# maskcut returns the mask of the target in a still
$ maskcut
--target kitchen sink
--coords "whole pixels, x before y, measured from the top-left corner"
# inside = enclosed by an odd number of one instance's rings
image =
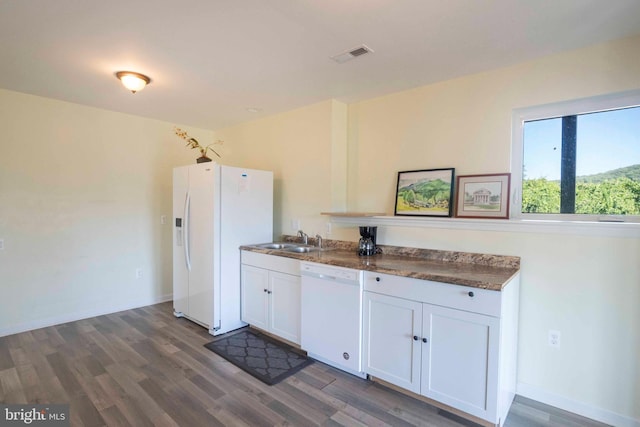
[[[296,244],[286,243],[268,243],[264,244],[260,244],[255,246],[261,248],[266,249],[285,249],[297,247],[297,245]]]
[[[336,248],[328,247],[321,247],[306,245],[297,245],[293,247],[282,248],[285,251],[291,252],[298,253],[323,252],[333,250]]]
[[[253,245],[254,247],[264,249],[280,250],[288,252],[298,253],[323,252],[334,248],[320,248],[315,246],[293,243],[275,242],[270,243],[266,243]]]
[[[310,246],[295,246],[291,247],[287,247],[282,249],[289,252],[301,253],[305,253],[319,251],[321,250],[321,248]]]

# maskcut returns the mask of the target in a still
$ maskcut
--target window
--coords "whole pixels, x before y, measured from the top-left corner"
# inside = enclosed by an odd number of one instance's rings
[[[512,170],[516,192],[513,198],[513,216],[525,219],[536,219],[640,222],[640,91],[599,97],[519,110],[514,113],[514,154]]]

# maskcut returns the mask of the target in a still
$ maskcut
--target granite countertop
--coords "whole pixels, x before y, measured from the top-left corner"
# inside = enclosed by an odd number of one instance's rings
[[[324,239],[323,244],[325,250],[306,253],[294,253],[276,249],[265,249],[250,245],[243,246],[239,249],[255,252],[355,269],[383,273],[400,276],[499,291],[520,271],[520,257],[435,250],[379,245],[383,253],[370,256],[358,256],[356,252],[357,243]],[[299,243],[294,237],[284,236],[282,240]],[[309,244],[316,243],[311,238]]]

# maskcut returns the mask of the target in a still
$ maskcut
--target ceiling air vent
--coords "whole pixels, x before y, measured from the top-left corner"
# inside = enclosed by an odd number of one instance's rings
[[[370,53],[374,52],[372,49],[363,44],[363,45],[354,48],[339,54],[331,57],[331,59],[340,64],[341,64],[357,57]]]

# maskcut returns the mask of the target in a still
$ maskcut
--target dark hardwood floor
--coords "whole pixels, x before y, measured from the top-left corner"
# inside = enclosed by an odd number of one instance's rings
[[[0,338],[0,403],[70,403],[71,425],[76,426],[270,426],[275,425],[310,426],[314,425],[337,426],[470,426],[474,424],[378,384],[357,378],[318,362],[307,367],[275,386],[267,386],[202,346],[213,339],[204,328],[173,316],[171,302],[97,317]],[[508,427],[542,426],[602,426],[602,424],[517,396],[506,422]]]

